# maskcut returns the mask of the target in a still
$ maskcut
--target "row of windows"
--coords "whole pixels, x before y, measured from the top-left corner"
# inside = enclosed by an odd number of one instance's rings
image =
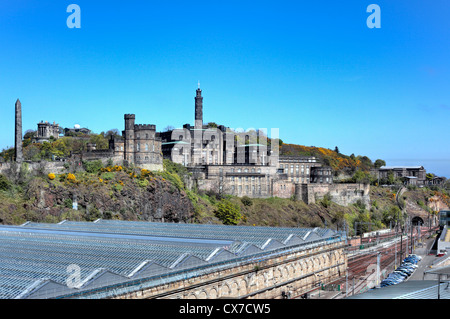
[[[149,151],[149,145],[146,143],[144,147],[145,149],[145,151]],[[140,144],[136,144],[136,151],[140,151]],[[155,147],[153,143],[152,145],[152,151],[156,150],[155,149]]]
[[[136,139],[140,139],[140,135],[138,132],[136,135]],[[149,139],[149,134],[145,134],[145,139]]]
[[[318,170],[317,173],[317,175],[327,175],[331,175],[331,171],[327,170],[324,171],[320,170]],[[323,174],[322,173],[323,171]]]
[[[116,149],[116,151],[123,151],[123,146],[117,146]],[[136,144],[136,151],[141,151],[140,146],[140,144]],[[147,144],[146,143],[144,147],[145,151],[149,151],[149,145]],[[156,145],[152,144],[152,151],[155,151],[155,146]]]
[[[250,177],[252,181],[258,180],[259,181],[265,179],[265,177],[258,176],[254,177],[256,176],[247,177],[249,176],[242,177],[240,175],[239,177],[231,176],[229,179],[229,180],[234,181],[236,180],[241,181],[244,179],[245,181],[249,181]],[[223,177],[220,177],[220,180],[223,180]]]
[[[290,169],[289,171],[289,166],[288,164],[282,165],[284,164],[280,164],[280,168],[284,170],[285,173],[289,174],[290,171],[290,174],[294,174],[294,165],[292,164],[290,165]],[[305,165],[301,165],[301,168],[299,164],[295,165],[295,172],[298,176],[299,171],[299,167],[302,175],[303,174],[305,173]],[[306,174],[309,174],[310,169],[308,164],[307,166],[306,164]]]
[[[318,183],[316,182],[323,183],[324,181],[323,177],[320,177],[318,181],[318,179],[316,176],[315,178],[311,178],[311,182]],[[330,181],[330,180],[327,176],[325,179],[326,184],[327,183],[331,182]]]
[[[257,170],[254,168],[253,167],[250,171],[248,168],[243,169],[239,168],[236,169],[236,172],[234,168],[231,168],[231,172],[233,173],[235,172],[240,173],[242,172],[247,173],[251,172],[252,173],[261,173],[261,169],[257,169]],[[221,172],[222,174],[223,170],[221,167],[219,170],[220,174]]]
[[[261,195],[262,191],[262,190],[261,186],[256,187],[254,184],[250,189],[249,185],[246,185],[244,189],[241,184],[237,187],[235,187],[235,185],[232,185],[231,188],[231,193],[235,195],[237,190],[237,194],[243,194],[243,190],[244,190],[244,194],[258,194]],[[267,187],[268,190],[270,188],[268,184]],[[251,193],[250,192],[251,189]]]

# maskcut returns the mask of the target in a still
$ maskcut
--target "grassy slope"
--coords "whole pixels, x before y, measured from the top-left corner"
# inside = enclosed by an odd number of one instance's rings
[[[296,201],[289,199],[274,198],[245,200],[236,197],[228,196],[225,197],[239,206],[242,216],[239,225],[285,226],[290,227],[330,227],[335,228],[345,222],[352,228],[356,221],[371,222],[373,229],[389,227],[389,221],[394,220],[397,215],[395,198],[391,189],[371,186],[371,206],[353,205],[346,207],[340,206],[325,199],[315,204],[308,205],[301,201]],[[222,223],[214,215],[219,199],[213,194],[204,194],[186,189],[182,181],[186,173],[182,167],[175,166],[171,163],[167,171],[158,175],[151,173],[143,179],[126,171],[113,172],[104,171],[98,174],[82,173],[77,174],[78,187],[95,190],[109,200],[114,200],[123,189],[135,192],[139,189],[149,187],[156,183],[165,183],[165,191],[185,194],[193,205],[194,221],[201,223]],[[54,180],[50,180],[46,177],[33,177],[23,186],[13,185],[7,190],[0,191],[0,222],[7,224],[19,224],[29,220],[54,222],[65,218],[83,220],[89,217],[64,206],[60,198],[58,203],[46,203],[48,213],[43,213],[42,208],[38,213],[33,209],[39,201],[37,189],[60,188],[64,191],[70,192],[75,185],[67,180],[67,175],[62,178],[58,175]],[[408,208],[427,214],[433,211],[428,206],[430,199],[437,195],[445,199],[446,194],[425,188],[410,189],[402,195],[401,200],[408,203]],[[124,219],[132,219],[136,217],[129,214],[117,217]],[[59,209],[62,213],[54,213]]]

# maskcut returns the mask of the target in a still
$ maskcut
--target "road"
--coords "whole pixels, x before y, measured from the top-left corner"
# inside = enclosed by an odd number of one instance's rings
[[[424,271],[431,269],[429,267],[432,263],[437,257],[434,255],[427,255],[426,253],[431,247],[433,243],[435,238],[429,238],[423,247],[417,248],[414,251],[415,254],[421,256],[422,260],[418,263],[418,267],[414,273],[410,276],[408,280],[423,280],[423,275]]]

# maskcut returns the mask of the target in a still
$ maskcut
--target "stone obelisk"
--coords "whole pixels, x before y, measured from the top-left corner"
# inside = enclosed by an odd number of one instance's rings
[[[17,99],[15,106],[15,161],[18,162],[22,162],[23,160],[22,143],[22,114],[21,103],[19,99]]]

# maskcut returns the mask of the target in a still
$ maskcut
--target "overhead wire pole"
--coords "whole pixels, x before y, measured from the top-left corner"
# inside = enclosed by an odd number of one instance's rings
[[[396,196],[396,201],[398,206],[400,210],[398,214],[397,223],[398,221],[398,227],[400,231],[400,244],[401,242],[400,249],[400,265],[401,263],[403,252],[403,230],[401,226],[400,213],[401,212],[403,212],[403,210],[400,204],[399,199],[399,198],[401,194],[404,190],[405,189],[403,185],[399,188],[399,189]]]

